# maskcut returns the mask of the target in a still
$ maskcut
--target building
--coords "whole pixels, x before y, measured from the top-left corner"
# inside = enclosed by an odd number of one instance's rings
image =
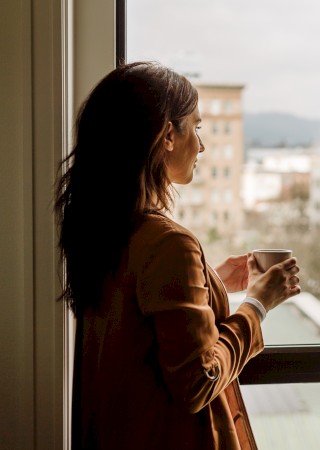
[[[199,155],[198,166],[195,171],[193,182],[186,186],[176,186],[179,195],[176,200],[176,207],[174,213],[174,218],[183,225],[193,230],[199,237],[220,237],[231,236],[235,230],[240,228],[242,221],[242,206],[240,197],[241,175],[241,170],[243,162],[243,124],[241,98],[243,86],[239,85],[197,85],[199,96],[199,108],[202,118],[202,128],[200,134],[206,148],[205,152]]]
[[[242,189],[241,193],[244,209],[247,211],[254,210],[258,212],[268,209],[268,204],[273,201],[289,202],[292,209],[292,203],[291,201],[298,198],[305,201],[308,199],[310,192],[310,179],[311,161],[313,150],[302,148],[293,149],[289,148],[252,148],[247,150],[246,162],[243,168],[242,181]]]
[[[310,179],[310,197],[309,208],[310,224],[314,226],[320,226],[320,148],[318,152],[313,155],[311,168]]]

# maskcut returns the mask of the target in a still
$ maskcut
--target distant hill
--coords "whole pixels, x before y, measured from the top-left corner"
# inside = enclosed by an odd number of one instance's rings
[[[269,147],[285,146],[289,147],[304,146],[308,146],[313,143],[320,143],[320,120],[311,120],[284,113],[271,113],[248,113],[244,114],[244,139],[246,148],[254,146]]]

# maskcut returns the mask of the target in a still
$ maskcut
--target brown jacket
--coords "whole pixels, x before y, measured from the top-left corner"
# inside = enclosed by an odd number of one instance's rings
[[[112,450],[222,450],[257,449],[240,392],[237,377],[248,360],[264,348],[259,319],[253,307],[243,303],[235,314],[230,315],[226,291],[217,274],[207,265],[200,244],[190,232],[164,216],[157,214],[150,214],[145,216],[134,233],[115,279],[108,278],[105,283],[103,300],[98,311],[87,310],[83,318],[79,319],[77,325],[73,402],[73,450],[87,449]],[[209,375],[219,375],[218,380],[212,381]]]

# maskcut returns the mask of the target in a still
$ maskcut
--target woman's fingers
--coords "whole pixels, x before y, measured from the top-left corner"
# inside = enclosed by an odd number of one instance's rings
[[[296,275],[300,270],[298,266],[293,266],[293,267],[287,270],[287,272],[291,275]]]
[[[300,293],[301,292],[301,288],[300,285],[296,285],[290,289],[290,297],[294,296]]]
[[[297,259],[294,257],[293,257],[286,260],[282,263],[283,267],[286,271],[294,270],[298,269],[298,271],[300,270],[298,266],[297,265]]]
[[[248,254],[248,257],[247,262],[248,268],[250,272],[255,272],[260,273],[260,269],[259,271],[256,261],[256,260],[253,255],[254,254]]]
[[[288,281],[289,281],[290,286],[293,286],[298,285],[300,280],[299,281],[299,277],[295,276],[291,276]]]

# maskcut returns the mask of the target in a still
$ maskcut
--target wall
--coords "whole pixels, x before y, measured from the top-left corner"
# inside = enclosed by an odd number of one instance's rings
[[[71,16],[76,19],[73,34],[77,47],[77,53],[69,53],[68,65],[65,64],[65,43],[62,39],[66,12],[72,10],[72,2],[56,0],[1,0],[0,51],[1,64],[0,83],[0,101],[1,109],[0,134],[0,299],[1,303],[0,324],[0,450],[58,449],[67,448],[66,433],[63,433],[63,410],[67,393],[64,389],[65,369],[64,311],[61,303],[55,302],[61,288],[57,274],[56,230],[52,210],[53,186],[58,161],[62,153],[66,123],[67,93],[78,105],[90,84],[98,80],[103,71],[114,66],[114,0],[90,1],[90,12],[86,0],[76,1],[77,8]],[[69,78],[69,93],[64,82]],[[67,67],[72,77],[65,76]],[[89,70],[83,70],[89,60]]]

